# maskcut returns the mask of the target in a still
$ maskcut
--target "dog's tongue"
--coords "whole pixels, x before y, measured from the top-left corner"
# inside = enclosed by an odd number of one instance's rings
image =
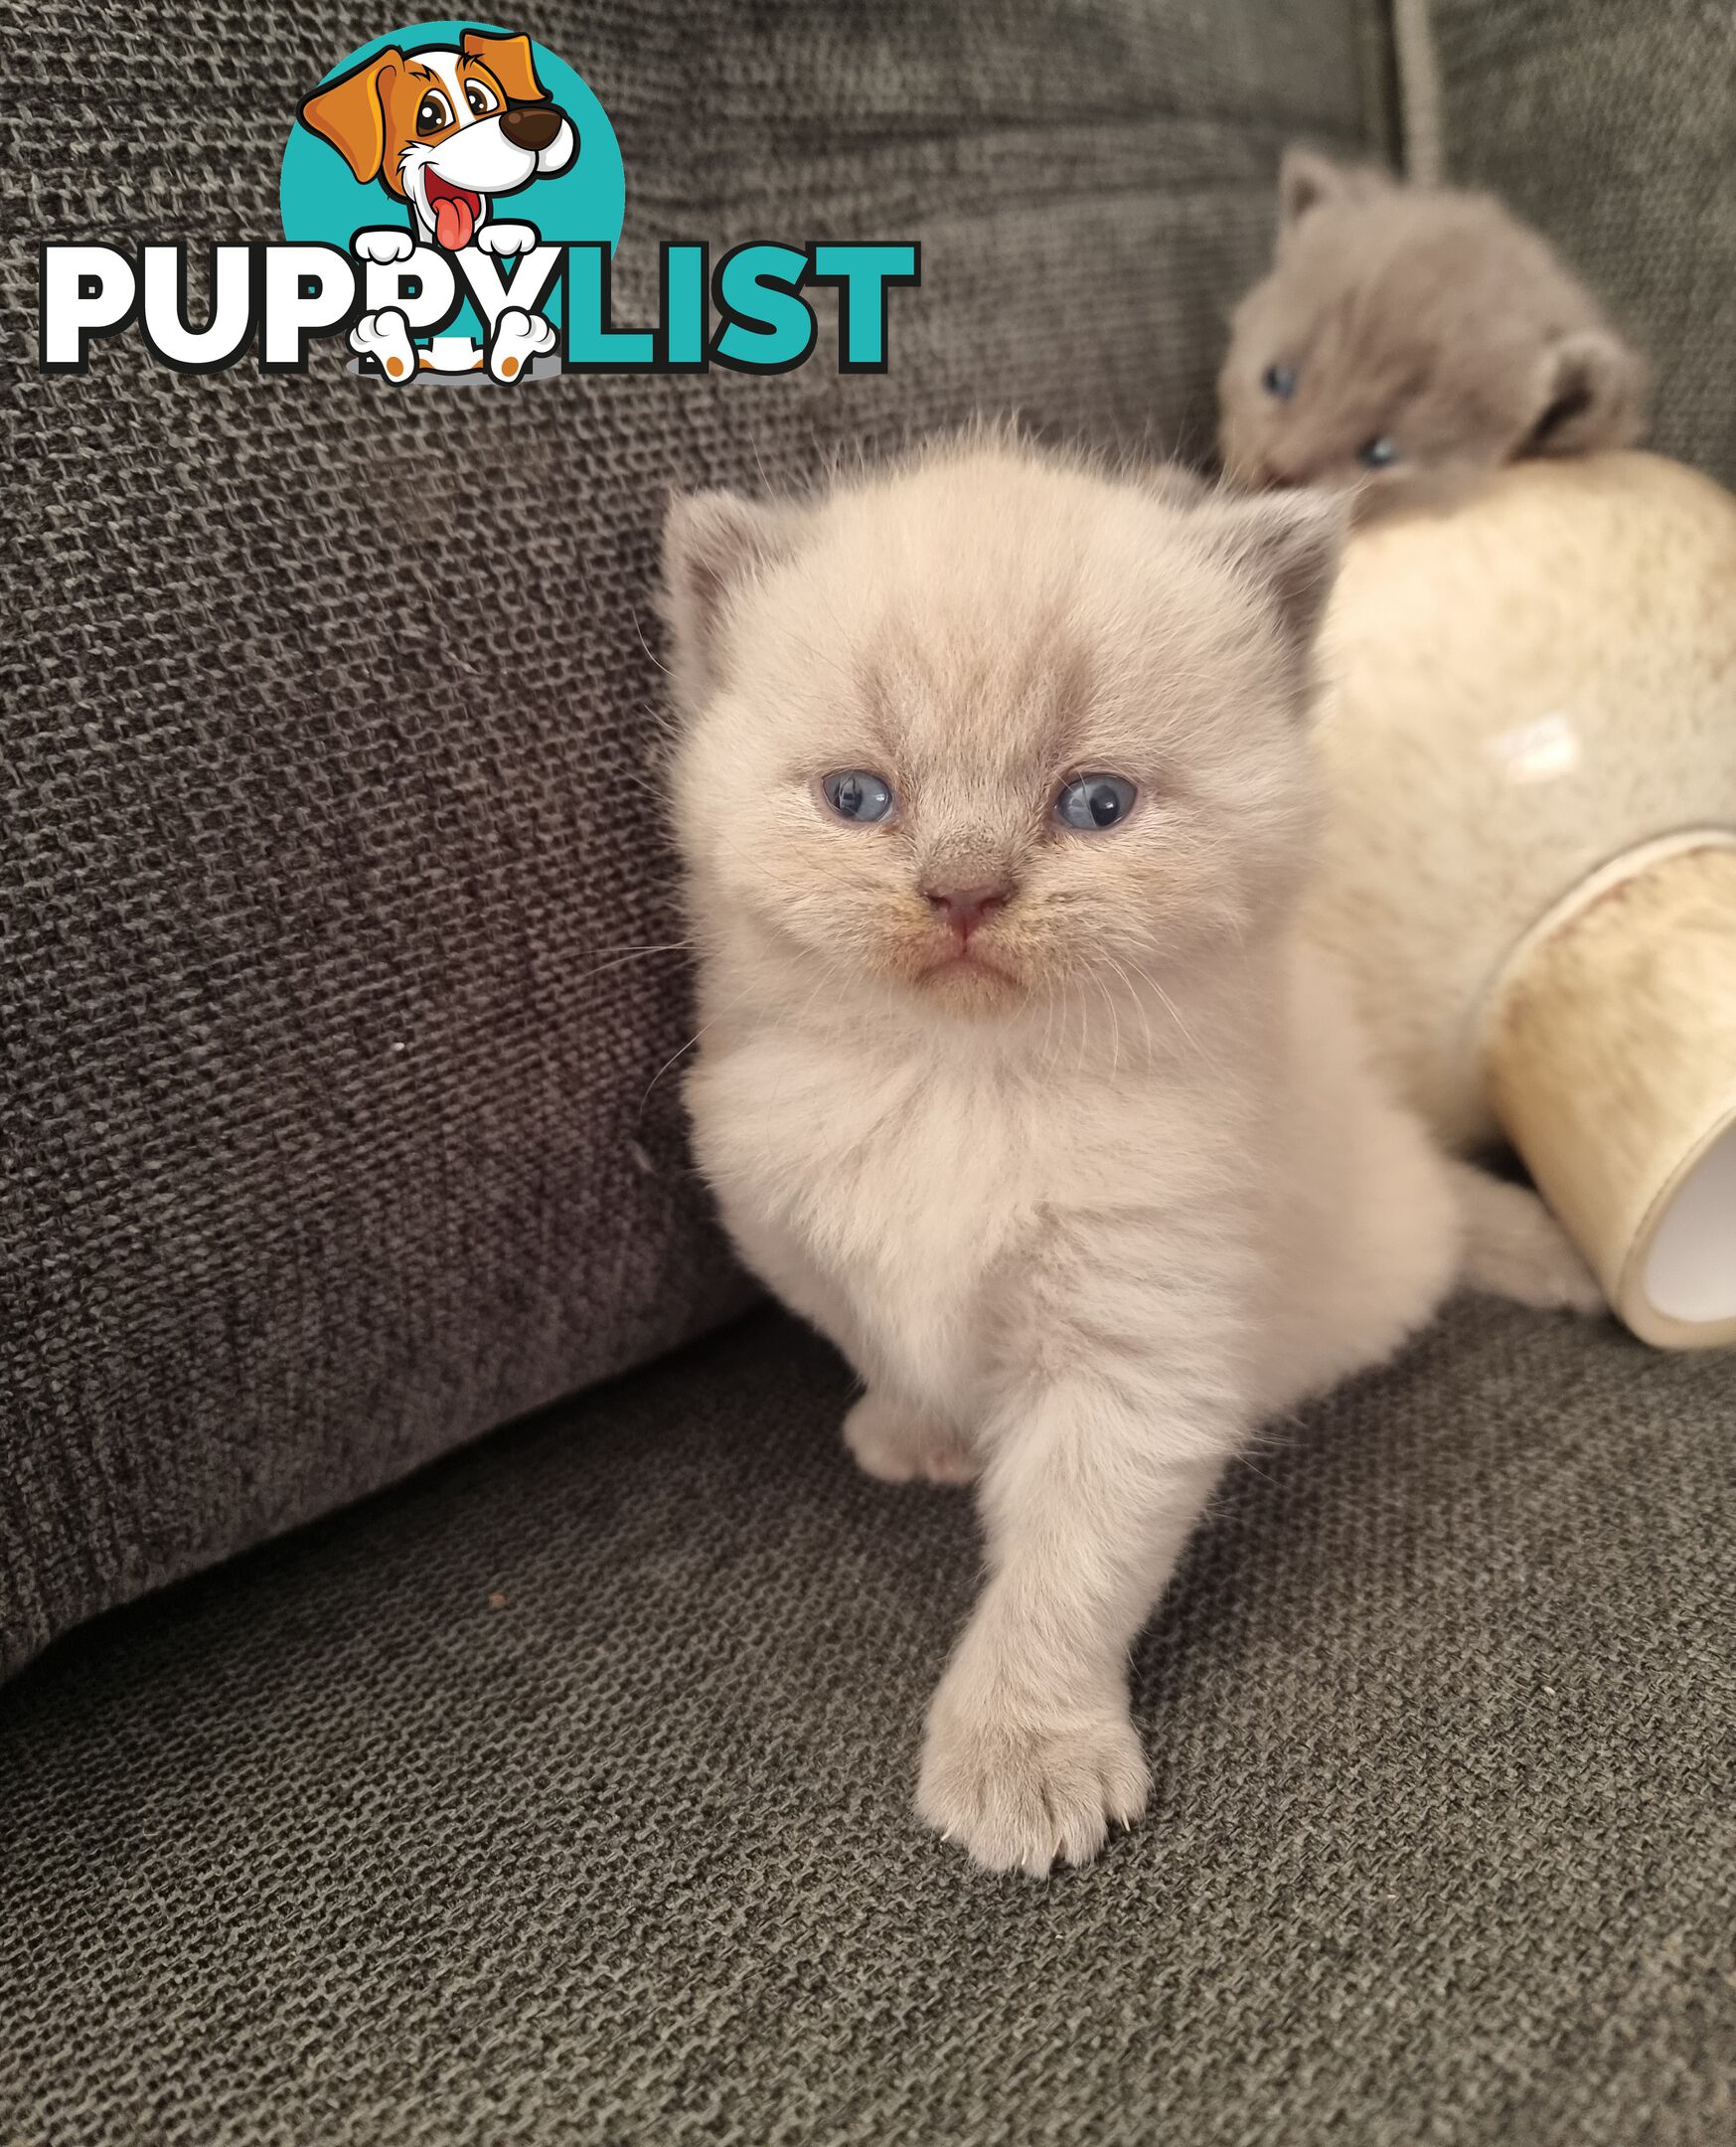
[[[470,243],[474,227],[474,215],[468,199],[444,195],[434,204],[436,235],[439,245],[447,250],[459,250]]]

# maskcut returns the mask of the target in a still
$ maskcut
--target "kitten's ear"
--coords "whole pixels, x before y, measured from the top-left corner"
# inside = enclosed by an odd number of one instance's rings
[[[794,551],[804,509],[753,502],[724,490],[673,496],[666,514],[663,539],[664,609],[675,637],[677,655],[692,684],[709,686],[717,683],[717,648],[721,621],[731,596],[745,583]]]
[[[1553,345],[1544,356],[1536,382],[1534,407],[1539,412],[1525,440],[1523,452],[1543,454],[1571,454],[1627,446],[1640,437],[1650,369],[1640,355],[1610,330],[1597,329],[1578,332]]]
[[[1270,604],[1290,651],[1298,660],[1305,659],[1312,647],[1337,578],[1346,526],[1346,510],[1337,494],[1302,491],[1276,497],[1256,497],[1221,509],[1206,522],[1211,550]]]
[[[1302,144],[1293,144],[1284,151],[1279,174],[1279,231],[1289,230],[1313,209],[1333,203],[1346,204],[1364,201],[1392,187],[1393,181],[1372,165],[1345,166]]]

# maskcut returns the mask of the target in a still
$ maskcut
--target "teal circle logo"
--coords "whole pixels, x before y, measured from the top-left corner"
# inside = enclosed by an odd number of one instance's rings
[[[354,252],[369,277],[369,303],[349,337],[362,369],[400,382],[411,374],[503,380],[556,370],[562,295],[557,277],[533,306],[516,302],[515,268],[535,247],[588,243],[616,248],[624,221],[625,177],[618,144],[604,107],[576,71],[539,42],[497,26],[437,19],[406,25],[359,47],[332,69],[303,100],[283,154],[279,193],[284,238]],[[450,275],[458,254],[502,281],[506,301],[486,324],[468,295],[433,330],[427,316],[449,280],[462,293],[471,279]]]

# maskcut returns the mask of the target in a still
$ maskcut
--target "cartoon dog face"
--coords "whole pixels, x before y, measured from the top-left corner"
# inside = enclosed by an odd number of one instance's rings
[[[390,47],[306,98],[299,111],[304,123],[339,150],[360,182],[380,181],[390,193],[409,206],[421,237],[451,251],[467,247],[488,219],[489,197],[517,192],[537,178],[563,171],[577,154],[577,132],[539,83],[529,38],[466,30],[457,47],[431,46],[407,55]]]

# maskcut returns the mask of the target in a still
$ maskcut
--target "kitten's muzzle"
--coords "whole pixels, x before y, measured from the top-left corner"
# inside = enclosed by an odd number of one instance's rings
[[[1005,907],[1013,892],[1010,884],[1004,883],[963,888],[932,888],[923,890],[925,898],[938,916],[956,933],[962,945],[967,944],[972,933],[994,913]]]

